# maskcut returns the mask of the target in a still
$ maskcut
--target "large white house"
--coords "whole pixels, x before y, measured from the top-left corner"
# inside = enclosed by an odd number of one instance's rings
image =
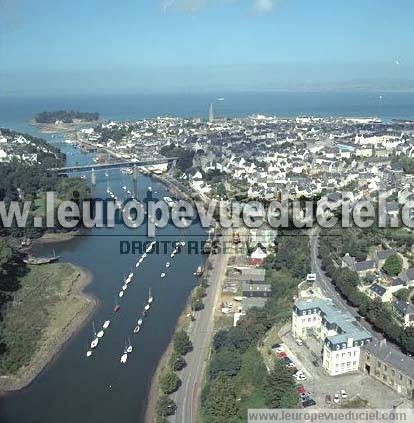
[[[306,299],[301,300],[296,300],[293,307],[292,320],[292,332],[295,337],[303,339],[313,335],[323,343],[323,366],[328,373],[333,376],[358,370],[359,364],[361,347],[372,340],[370,333],[360,326],[358,322],[349,314],[343,312],[329,299]]]

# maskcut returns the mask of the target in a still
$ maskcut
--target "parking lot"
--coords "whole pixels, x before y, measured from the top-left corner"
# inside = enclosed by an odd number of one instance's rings
[[[302,345],[298,345],[297,341],[292,337],[290,330],[290,325],[283,327],[279,334],[283,342],[282,347],[286,354],[295,365],[296,368],[301,370],[306,375],[306,380],[298,381],[316,402],[316,407],[347,407],[348,405],[356,407],[385,408],[390,408],[393,406],[400,406],[405,403],[412,405],[394,391],[367,375],[357,372],[336,376],[331,376],[326,373],[322,366],[321,357],[321,347],[318,341],[312,338],[305,340]],[[344,390],[346,394],[346,398],[342,398],[340,390]],[[338,401],[334,402],[335,394],[339,395]],[[327,396],[330,396],[330,403],[327,403]]]

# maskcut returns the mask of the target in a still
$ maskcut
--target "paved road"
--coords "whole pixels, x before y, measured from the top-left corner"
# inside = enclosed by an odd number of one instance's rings
[[[204,300],[204,309],[196,314],[196,319],[192,324],[189,335],[193,345],[193,351],[186,355],[187,366],[179,374],[182,381],[182,385],[174,395],[173,398],[177,405],[177,410],[175,416],[172,416],[170,420],[177,423],[192,423],[196,421],[197,417],[197,410],[199,398],[201,380],[205,364],[207,359],[212,337],[214,325],[214,311],[219,297],[220,291],[221,281],[225,273],[227,258],[224,254],[212,255],[213,268],[209,274],[209,287],[207,290],[207,295]]]
[[[323,295],[333,300],[338,307],[342,310],[349,313],[355,317],[359,316],[357,309],[349,305],[343,297],[337,291],[331,281],[321,269],[321,262],[318,256],[319,235],[318,228],[315,228],[311,231],[310,240],[311,266],[312,272],[316,274],[316,285],[321,291]],[[404,355],[397,346],[388,342],[385,345],[380,343],[384,338],[382,334],[373,329],[371,325],[363,318],[361,318],[360,323],[372,336],[374,345],[381,345],[383,355],[398,357],[402,360],[414,363],[411,358]]]

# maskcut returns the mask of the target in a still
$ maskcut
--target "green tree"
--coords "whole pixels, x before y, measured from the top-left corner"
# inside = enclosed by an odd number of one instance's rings
[[[221,373],[227,376],[235,376],[241,368],[241,357],[239,352],[235,350],[223,350],[216,352],[212,359],[209,370],[210,378],[214,379]]]
[[[158,400],[156,406],[156,410],[157,416],[161,417],[165,417],[174,414],[175,409],[176,405],[174,401],[167,396],[169,395],[163,395],[158,398]]]
[[[183,330],[181,331],[176,333],[174,337],[174,350],[180,354],[185,355],[193,349],[192,344],[187,333]]]
[[[187,364],[185,360],[177,351],[173,351],[170,361],[170,367],[175,371],[179,371],[183,369],[186,365]]]
[[[268,407],[275,408],[280,408],[282,405],[282,398],[284,405],[292,400],[293,396],[289,391],[293,391],[293,380],[292,376],[290,372],[280,361],[276,361],[274,369],[267,375],[265,381],[264,386],[265,400]]]
[[[398,254],[391,254],[386,260],[383,266],[383,270],[390,276],[397,276],[402,270],[402,260]]]
[[[219,375],[211,384],[208,395],[204,403],[204,410],[208,423],[220,423],[234,421],[239,411],[235,387],[231,380],[230,380],[223,375]]]
[[[172,371],[167,371],[160,377],[160,381],[159,382],[161,391],[165,394],[169,394],[174,392],[178,389],[181,384],[181,381],[177,375],[177,374]]]

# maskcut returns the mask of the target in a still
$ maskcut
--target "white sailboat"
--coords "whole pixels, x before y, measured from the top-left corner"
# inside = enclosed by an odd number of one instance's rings
[[[110,320],[106,320],[103,324],[103,329],[107,329],[108,328],[110,324]]]
[[[126,348],[127,353],[131,353],[133,350],[133,346],[129,338],[128,339],[128,343],[127,350]]]
[[[153,300],[153,297],[151,292],[151,288],[150,287],[149,292],[148,304],[152,304]]]
[[[170,262],[166,262],[166,263],[165,267],[168,268],[170,267]]]
[[[99,340],[100,339],[96,338],[91,342],[90,347],[91,349],[95,349],[98,346]]]
[[[162,272],[164,273],[161,273],[160,277],[161,275],[161,278],[164,278],[166,275],[166,273]]]
[[[139,318],[137,322],[138,326],[141,326],[143,322],[143,319],[141,318]]]
[[[125,351],[124,353],[121,357],[120,361],[123,365],[124,364],[127,362],[128,355]]]
[[[91,349],[90,351],[89,349],[86,354],[86,357],[89,357],[87,358],[91,357],[92,353]]]
[[[102,330],[97,333],[97,338],[101,339],[104,335],[104,331]]]
[[[124,291],[120,291],[119,294],[119,298],[122,298],[124,294]]]
[[[97,347],[99,342],[99,338],[97,336],[94,323],[93,321],[93,334],[95,338],[92,341],[90,345],[90,348],[93,349]]]

